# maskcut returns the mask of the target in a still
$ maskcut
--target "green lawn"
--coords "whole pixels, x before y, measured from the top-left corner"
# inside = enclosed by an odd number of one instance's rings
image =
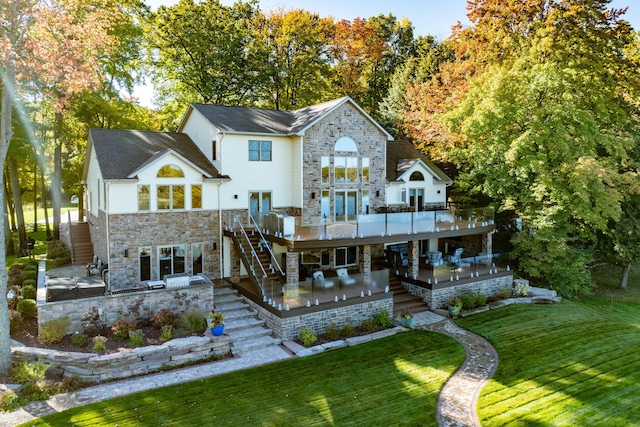
[[[483,426],[521,425],[552,426],[640,426],[640,287],[636,276],[627,291],[616,290],[617,279],[602,284],[594,297],[579,303],[568,302],[552,305],[515,305],[459,320],[460,325],[485,337],[496,347],[500,356],[500,363],[495,376],[484,388],[478,401],[478,411]]]
[[[458,368],[465,358],[464,349],[454,340],[441,335],[424,331],[412,331],[374,342],[338,350],[307,358],[293,359],[258,368],[228,374],[200,381],[160,389],[82,407],[49,416],[27,425],[50,426],[70,425],[79,426],[207,426],[362,425],[408,425],[437,426],[435,410],[439,390],[450,375]]]

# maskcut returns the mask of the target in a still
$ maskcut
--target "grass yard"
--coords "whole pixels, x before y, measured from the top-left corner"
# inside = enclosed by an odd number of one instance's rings
[[[555,305],[514,305],[459,320],[460,325],[485,337],[496,347],[500,356],[500,363],[495,376],[484,388],[478,401],[478,411],[483,426],[521,425],[552,426],[580,426],[587,425],[616,426],[640,426],[640,285],[637,274],[630,281],[628,291],[616,290],[618,283],[610,269],[607,276],[615,278],[609,283],[604,281],[594,297],[581,303],[566,302]]]
[[[465,357],[464,349],[454,340],[441,335],[424,331],[413,331],[358,346],[346,348],[307,358],[293,359],[262,367],[223,375],[200,381],[160,389],[82,407],[45,417],[26,425],[47,426],[73,425],[78,426],[214,426],[365,425],[411,425],[436,426],[436,404],[439,391],[446,380],[461,364]]]

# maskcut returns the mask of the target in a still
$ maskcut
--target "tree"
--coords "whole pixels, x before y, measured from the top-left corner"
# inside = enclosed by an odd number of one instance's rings
[[[0,165],[4,166],[12,136],[11,120],[14,106],[20,107],[16,82],[34,84],[38,86],[44,95],[54,99],[57,111],[62,112],[72,94],[94,87],[100,76],[98,65],[100,55],[108,53],[113,46],[113,38],[109,29],[122,17],[117,4],[109,0],[59,0],[48,3],[31,0],[15,0],[0,3],[0,62],[3,71],[2,100],[0,107]],[[7,269],[0,269],[0,374],[7,374],[11,364],[11,355],[9,341],[9,322],[7,300]],[[5,200],[4,187],[4,174],[0,180],[0,216],[4,216]],[[0,263],[6,265],[5,245],[0,245]],[[4,227],[0,227],[0,238],[5,240]]]
[[[332,73],[328,46],[334,30],[334,24],[332,18],[322,18],[318,15],[298,8],[287,11],[281,8],[268,14],[259,25],[259,37],[269,55],[269,60],[265,67],[265,74],[269,76],[269,80],[265,87],[264,100],[268,108],[291,110],[315,104],[332,98],[334,94],[330,80]]]
[[[236,105],[247,105],[256,100],[259,93],[263,93],[268,76],[261,72],[268,59],[264,47],[256,44],[254,22],[259,11],[254,0],[246,3],[239,1],[228,7],[223,5],[217,0],[208,0],[196,3],[192,0],[183,0],[171,7],[162,6],[153,14],[147,27],[147,37],[158,89],[165,100],[174,99],[184,102],[197,102]]]
[[[421,101],[443,100],[427,114],[413,116],[415,133],[424,144],[428,132],[448,137],[438,142],[446,157],[455,160],[462,172],[457,183],[471,192],[480,192],[501,202],[502,209],[514,209],[527,227],[514,241],[514,254],[520,257],[520,268],[532,278],[545,282],[566,296],[579,296],[587,293],[592,282],[586,266],[592,261],[596,231],[606,230],[610,221],[619,221],[622,211],[621,204],[627,195],[638,191],[637,164],[632,152],[636,144],[632,136],[638,126],[637,103],[640,88],[638,68],[624,53],[633,39],[632,29],[621,18],[623,11],[606,10],[606,1],[579,2],[571,0],[516,2],[489,1],[475,1],[470,16],[476,27],[461,31],[455,43],[457,61],[441,67],[441,71],[425,85],[418,85],[412,92],[414,107]]]

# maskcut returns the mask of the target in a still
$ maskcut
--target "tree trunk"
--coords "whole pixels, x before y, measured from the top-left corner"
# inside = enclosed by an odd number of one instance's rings
[[[59,130],[62,121],[62,117],[60,114],[56,114],[55,125],[54,123],[55,130],[54,143],[55,147],[54,152],[54,171],[52,183],[53,226],[53,240],[60,240],[59,229],[61,218],[61,177],[62,161],[61,144],[59,140]]]
[[[33,200],[34,212],[33,233],[38,232],[38,219],[37,210],[38,212],[37,203],[37,190],[38,186],[37,177],[37,161],[34,162],[33,181]]]
[[[4,178],[4,189],[6,197],[5,198],[7,203],[6,203],[8,215],[10,222],[10,231],[17,231],[16,223],[15,218],[15,212],[10,197],[11,192],[9,184],[9,177],[5,171]]]
[[[15,211],[16,215],[18,232],[18,250],[17,252],[18,256],[24,256],[26,253],[25,241],[26,243],[26,230],[22,204],[21,195],[21,188],[19,182],[17,163],[14,157],[9,157],[8,162],[9,178],[10,176]]]
[[[626,291],[627,287],[628,278],[631,268],[631,263],[629,263],[625,266],[621,282],[619,288],[620,289],[625,289]]]
[[[48,193],[45,184],[45,172],[44,168],[45,162],[44,147],[45,146],[41,145],[40,158],[40,162],[42,166],[40,171],[41,187],[41,194],[44,214],[45,226],[46,230],[47,240],[51,240],[51,232],[49,222],[47,197]]]
[[[0,167],[4,168],[10,142],[13,135],[11,123],[12,109],[12,102],[14,91],[13,85],[14,83],[15,71],[13,59],[10,55],[5,64],[5,69],[2,90],[2,99],[0,103]],[[7,375],[11,367],[10,326],[7,295],[7,288],[8,276],[6,266],[6,253],[4,244],[0,244],[0,265],[4,268],[0,268],[0,374]],[[4,172],[0,177],[0,218],[4,218],[5,211]],[[11,237],[5,235],[5,227],[0,227],[0,241],[5,241],[6,238]],[[16,37],[11,28],[9,28],[10,39]]]

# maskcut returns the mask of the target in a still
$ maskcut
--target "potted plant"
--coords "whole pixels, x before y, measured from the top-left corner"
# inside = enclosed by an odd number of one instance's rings
[[[453,318],[457,317],[459,315],[463,305],[462,301],[458,296],[454,296],[449,299],[448,304],[448,308],[450,316]]]
[[[211,332],[213,336],[219,336],[223,334],[224,328],[224,322],[225,314],[218,312],[213,312],[213,311],[209,313],[210,321],[210,326]]]
[[[400,321],[402,326],[410,328],[413,326],[413,321],[414,321],[412,313],[406,310],[403,310],[398,313],[397,317]]]

